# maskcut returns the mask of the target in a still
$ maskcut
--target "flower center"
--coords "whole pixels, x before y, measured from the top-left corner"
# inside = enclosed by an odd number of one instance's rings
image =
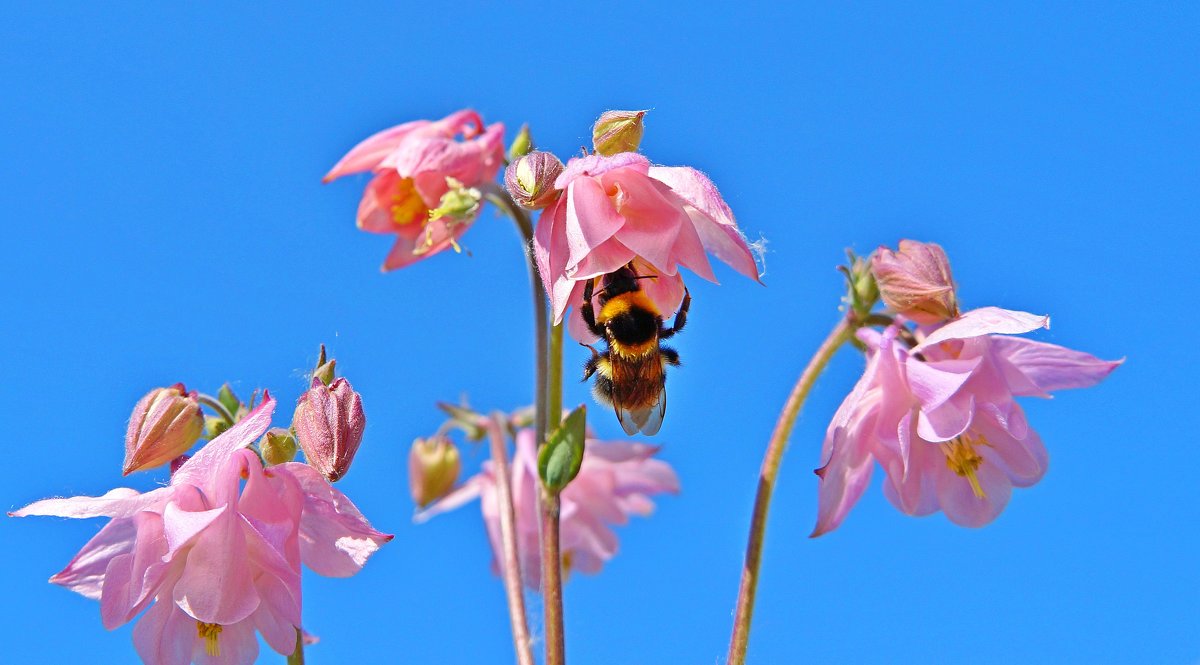
[[[205,651],[208,656],[217,657],[221,656],[218,641],[218,636],[223,630],[221,625],[212,623],[208,623],[197,621],[197,629],[198,637],[205,639]]]
[[[398,226],[402,226],[417,222],[423,224],[428,216],[428,210],[423,200],[415,189],[414,182],[411,178],[402,178],[397,181],[393,188],[391,211],[393,223]]]
[[[946,457],[946,466],[957,475],[966,479],[969,483],[975,496],[981,499],[987,498],[979,482],[976,472],[984,460],[975,450],[975,446],[982,445],[989,445],[985,438],[964,434],[940,445]]]

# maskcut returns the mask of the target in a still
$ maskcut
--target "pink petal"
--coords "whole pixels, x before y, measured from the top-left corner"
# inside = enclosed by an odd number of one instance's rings
[[[664,318],[670,317],[680,308],[686,289],[682,275],[662,275],[654,279],[640,280],[641,288],[650,299],[657,306],[659,311]],[[640,274],[654,274],[650,268],[643,266],[639,260],[634,264]]]
[[[573,158],[568,161],[563,171],[555,181],[555,189],[564,190],[578,178],[599,176],[613,170],[621,168],[628,168],[642,174],[648,173],[650,166],[649,160],[638,153],[620,153],[612,156],[592,155]]]
[[[924,362],[909,356],[904,366],[909,386],[912,392],[920,402],[923,409],[928,410],[937,408],[957,393],[972,375],[981,362],[980,357],[930,362]]]
[[[368,232],[385,234],[396,233],[405,225],[419,226],[426,219],[427,213],[426,205],[422,200],[421,205],[401,206],[405,210],[411,209],[412,215],[407,219],[396,220],[394,208],[403,202],[395,200],[400,194],[399,183],[401,179],[395,172],[389,170],[378,175],[367,184],[358,208],[356,222],[358,228]],[[407,196],[418,197],[416,191],[408,191]]]
[[[113,559],[106,572],[104,584],[100,598],[102,623],[106,629],[113,629],[129,621],[150,603],[167,579],[175,563],[166,560],[167,544],[163,530],[163,518],[159,515],[145,512],[137,515],[132,520],[138,531],[136,546],[129,554]]]
[[[293,597],[291,590],[274,576],[264,575],[255,582],[263,601],[252,617],[254,625],[262,634],[264,639],[273,650],[282,655],[289,655],[295,651],[296,628],[300,621],[300,608],[299,599]]]
[[[666,274],[675,275],[677,262],[672,252],[680,232],[684,227],[694,232],[693,227],[678,198],[673,196],[668,188],[650,178],[629,170],[616,170],[605,175],[602,181],[607,192],[616,191],[615,200],[616,210],[626,223],[615,234],[621,243]],[[695,246],[701,247],[696,235]]]
[[[351,501],[327,482],[316,470],[305,464],[293,462],[273,467],[276,472],[285,470],[297,480],[304,494],[304,505],[300,529],[300,545],[302,561],[320,575],[345,578],[358,572],[370,556],[393,537],[375,530]]]
[[[930,333],[922,342],[911,350],[914,354],[945,341],[964,339],[993,334],[1020,334],[1040,328],[1049,328],[1049,317],[994,307],[983,307],[968,312]]]
[[[136,534],[136,528],[132,519],[114,519],[104,526],[75,556],[64,569],[50,578],[50,582],[67,588],[93,600],[98,600],[101,596],[101,588],[105,581],[105,572],[111,560],[132,551]]]
[[[227,507],[199,533],[187,554],[186,566],[173,591],[173,599],[180,608],[198,621],[228,625],[249,617],[259,605],[260,599],[253,586],[253,575],[247,555],[245,538],[237,515]],[[172,520],[169,515],[164,521],[169,525]]]
[[[739,230],[730,209],[711,180],[702,173],[689,167],[650,167],[649,176],[666,184],[684,201],[690,206],[687,212],[705,248],[715,256],[745,276],[761,282],[754,257],[744,237]]]
[[[616,234],[625,224],[625,220],[617,211],[599,181],[592,178],[582,178],[571,184],[566,196],[567,204],[565,219],[565,232],[568,249],[567,269],[578,266],[594,249]]]
[[[270,425],[271,419],[276,403],[269,393],[264,392],[262,403],[229,429],[208,443],[179,468],[171,477],[171,485],[175,486],[186,483],[203,488],[209,488],[221,469],[225,466],[238,451],[243,449],[263,434]]]
[[[218,637],[218,645],[219,655],[211,656],[207,654],[205,641],[199,638],[194,641],[192,657],[194,665],[253,665],[257,659],[259,648],[252,621],[242,621],[235,624],[222,626],[222,631]]]
[[[581,280],[593,278],[614,272],[636,258],[636,254],[616,237],[612,237],[594,248],[576,265],[568,267],[566,273],[572,280]],[[582,290],[578,300],[582,301]],[[655,269],[652,274],[659,272]]]
[[[968,428],[975,413],[975,406],[974,395],[960,395],[956,398],[942,404],[933,410],[920,410],[917,421],[917,433],[919,437],[929,442],[941,442],[950,440],[962,434]]]
[[[391,152],[395,150],[409,133],[416,129],[429,125],[429,121],[421,120],[401,124],[374,134],[361,142],[349,151],[322,179],[326,183],[345,175],[375,169]]]
[[[158,601],[141,618],[133,629],[133,641],[139,656],[143,662],[153,665],[189,665],[197,638],[197,630],[196,621],[182,612],[171,602]]]
[[[985,461],[974,471],[985,497],[976,496],[967,478],[959,476],[947,468],[943,468],[936,478],[937,495],[943,511],[952,522],[961,526],[980,527],[992,522],[1003,510],[1010,498],[1012,486],[1003,470],[993,462],[987,459],[988,452],[984,450]]]
[[[143,494],[129,488],[116,488],[99,497],[89,497],[83,496],[59,499],[46,499],[32,503],[16,511],[8,513],[10,517],[41,516],[53,516],[73,518],[109,517],[114,518],[127,518],[140,511],[154,508],[170,494],[168,488],[162,488]]]
[[[1028,379],[1041,392],[1013,392],[1017,395],[1041,395],[1057,390],[1089,387],[1098,383],[1124,362],[1124,360],[1106,361],[1086,353],[1051,344],[1021,338],[1005,337],[991,338],[991,348],[1000,359],[1014,370]]]

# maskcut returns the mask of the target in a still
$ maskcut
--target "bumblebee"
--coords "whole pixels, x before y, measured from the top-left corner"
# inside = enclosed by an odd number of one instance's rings
[[[631,262],[617,271],[600,277],[601,289],[595,293],[596,279],[590,279],[585,286],[580,312],[591,333],[605,340],[606,348],[602,353],[589,345],[593,355],[584,366],[584,381],[596,375],[593,393],[598,402],[611,405],[625,432],[631,435],[640,432],[650,436],[659,432],[666,407],[665,377],[666,367],[680,365],[679,355],[675,350],[660,344],[661,340],[669,339],[685,327],[691,297],[687,291],[671,326],[667,328],[655,304],[640,287],[639,280],[656,277],[638,275]],[[593,295],[598,295],[599,313],[594,312]]]

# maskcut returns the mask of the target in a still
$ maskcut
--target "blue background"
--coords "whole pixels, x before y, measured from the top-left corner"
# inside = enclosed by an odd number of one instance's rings
[[[720,288],[692,277],[693,317],[677,345],[686,364],[670,378],[671,408],[658,442],[685,490],[621,531],[621,552],[598,577],[572,577],[566,590],[568,651],[573,663],[723,662],[760,457],[788,388],[837,316],[841,254],[909,237],[940,242],[950,254],[965,306],[996,305],[1054,315],[1054,328],[1038,338],[1129,362],[1097,388],[1026,405],[1052,456],[1051,472],[984,530],[958,529],[940,515],[917,520],[894,511],[874,485],[839,531],[813,542],[818,451],[827,421],[863,366],[856,352],[843,350],[816,389],[795,430],[772,511],[750,659],[754,662],[1195,662],[1200,656],[1200,576],[1195,454],[1197,230],[1200,11],[1193,4],[940,4],[699,10],[695,5],[492,6],[433,3],[320,8],[304,5],[5,5],[0,11],[0,204],[8,249],[0,269],[7,293],[2,331],[6,478],[0,501],[8,509],[48,495],[99,494],[116,485],[153,488],[162,472],[120,479],[123,430],[133,404],[149,388],[178,381],[212,392],[226,379],[242,392],[264,385],[278,394],[283,425],[322,340],[363,395],[371,426],[352,473],[339,485],[393,541],[355,579],[306,578],[305,624],[322,637],[309,662],[509,662],[511,647],[502,588],[492,573],[477,504],[414,527],[404,466],[409,442],[440,424],[433,402],[467,395],[477,407],[509,409],[531,401],[531,335],[526,273],[511,224],[487,211],[465,239],[470,256],[445,254],[395,274],[379,273],[389,239],[357,232],[352,219],[365,177],[321,187],[320,176],[359,139],[390,125],[470,106],[511,129],[529,121],[540,145],[566,156],[589,142],[591,120],[606,108],[650,108],[643,150],[656,163],[696,165],[719,184],[749,237],[769,240],[765,289],[722,267]],[[45,583],[101,524],[44,518],[0,521],[4,662],[132,662],[130,626],[106,634],[95,603]],[[613,438],[620,428],[598,408],[595,428]],[[567,404],[589,401],[586,386],[568,382]],[[588,352],[568,344],[568,377]]]

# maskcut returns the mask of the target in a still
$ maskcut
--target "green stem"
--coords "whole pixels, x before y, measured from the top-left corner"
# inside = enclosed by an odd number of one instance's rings
[[[565,648],[563,599],[562,590],[562,558],[560,548],[560,497],[543,486],[541,494],[541,513],[542,581],[546,650],[546,665],[565,665]],[[553,432],[561,422],[562,406],[563,324],[552,326],[549,343],[548,393],[546,400],[545,431]],[[543,438],[538,445],[545,443]]]
[[[200,392],[197,396],[197,401],[215,411],[231,425],[235,423],[234,417],[222,403],[216,398]]]
[[[303,635],[300,629],[296,627],[296,641],[295,648],[292,654],[287,657],[287,665],[304,665],[305,660],[304,655],[304,650]]]
[[[853,337],[857,324],[848,316],[838,323],[808,363],[788,397],[772,434],[762,463],[737,602],[732,636],[726,665],[743,665],[747,650],[770,501],[784,452],[796,418],[816,380],[839,348]]]

